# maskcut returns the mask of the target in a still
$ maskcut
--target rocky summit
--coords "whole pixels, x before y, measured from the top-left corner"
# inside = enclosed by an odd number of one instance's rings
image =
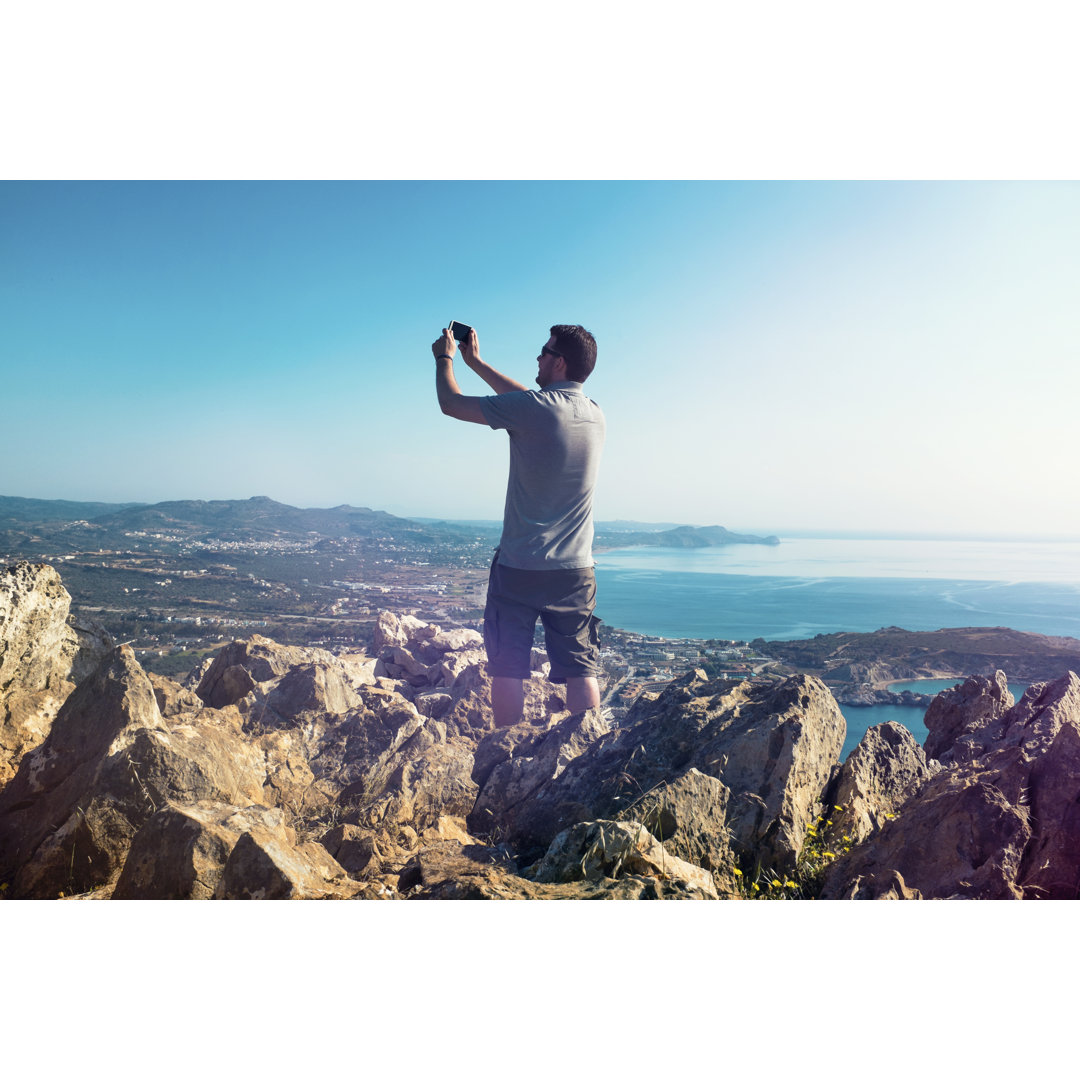
[[[69,596],[52,567],[22,563],[0,569],[0,898],[157,899],[715,899],[769,896],[844,898],[1076,898],[1080,882],[1080,681],[1075,674],[1032,686],[1014,703],[1003,674],[976,677],[933,700],[924,748],[896,723],[873,727],[841,766],[846,723],[828,688],[813,675],[728,682],[694,671],[658,691],[644,692],[617,721],[601,710],[569,714],[559,687],[547,682],[545,653],[534,649],[524,722],[506,730],[493,727],[481,635],[383,611],[368,655],[282,645],[260,635],[229,643],[181,682],[145,672],[128,646],[115,647],[100,628],[71,616]]]

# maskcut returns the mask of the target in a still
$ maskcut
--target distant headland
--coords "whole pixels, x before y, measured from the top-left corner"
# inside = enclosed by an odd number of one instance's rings
[[[780,541],[776,535],[764,537],[732,532],[722,526],[707,526],[703,527],[679,526],[661,531],[622,531],[605,528],[603,524],[597,524],[594,549],[598,551],[629,547],[700,548],[739,544],[779,545]]]

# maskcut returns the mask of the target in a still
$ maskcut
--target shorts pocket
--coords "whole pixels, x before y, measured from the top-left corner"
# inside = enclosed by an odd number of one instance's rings
[[[498,655],[499,630],[497,609],[492,608],[485,614],[483,624],[483,636],[486,653],[489,662],[496,660]]]

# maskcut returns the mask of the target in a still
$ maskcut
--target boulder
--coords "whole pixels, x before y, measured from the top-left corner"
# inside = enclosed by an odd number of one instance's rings
[[[439,631],[431,640],[431,645],[441,653],[471,651],[481,650],[483,646],[483,637],[480,632],[465,628],[454,628],[449,630]]]
[[[75,683],[95,669],[111,646],[103,630],[86,620],[69,620],[71,599],[54,568],[48,565],[19,562],[0,568],[0,694],[15,686],[27,691],[54,689],[64,682]]]
[[[70,597],[52,566],[20,562],[0,568],[0,788],[11,779],[26,753],[44,741],[60,708],[75,686],[94,670],[113,646],[106,632],[95,622],[70,614]]]
[[[618,728],[600,735],[557,772],[543,778],[521,764],[498,768],[484,781],[469,827],[482,829],[478,814],[489,808],[522,858],[541,855],[557,833],[579,821],[617,818],[654,789],[677,780],[693,769],[722,783],[714,792],[719,801],[729,792],[725,826],[707,844],[721,861],[728,842],[736,855],[751,857],[767,865],[792,865],[801,849],[806,829],[839,755],[845,735],[845,721],[828,689],[816,677],[796,676],[779,683],[709,681],[702,672],[692,672],[671,684],[657,699],[639,699]],[[700,810],[692,827],[694,839],[666,835],[663,842],[673,854],[678,843],[703,847]],[[516,786],[508,784],[511,769],[522,775]],[[477,748],[478,768],[485,749]]]
[[[249,708],[260,713],[263,722],[292,719],[305,712],[343,712],[357,703],[353,685],[363,680],[354,662],[346,663],[323,649],[281,645],[258,634],[248,639],[230,643],[218,653],[199,681],[196,692],[207,705],[216,708],[239,703],[253,694]]]
[[[281,810],[252,806],[240,809],[224,803],[200,800],[184,805],[169,803],[154,813],[135,834],[112,898],[142,900],[213,899],[227,861],[240,836],[256,828],[276,833],[285,826]]]
[[[716,887],[708,871],[675,857],[640,823],[631,821],[596,821],[579,823],[556,836],[531,877],[541,883],[569,882],[595,877],[617,878],[622,874],[660,878],[690,898],[718,899]]]
[[[1006,675],[998,670],[993,677],[973,675],[961,685],[938,694],[926,710],[924,721],[929,732],[924,745],[927,757],[943,760],[972,760],[985,748],[979,733],[992,726],[1014,705],[1014,698],[1008,688]]]
[[[611,729],[596,709],[567,716],[539,731],[526,724],[497,731],[480,742],[475,752],[473,777],[480,786],[479,796],[467,819],[469,829],[482,835],[513,828],[520,810],[529,806],[529,799],[539,790],[560,776],[570,762]]]
[[[373,832],[354,824],[340,824],[327,831],[319,841],[352,878],[363,873],[374,862],[378,865],[382,857],[377,838]]]
[[[408,738],[370,764],[361,777],[342,792],[341,803],[353,806],[346,820],[372,829],[407,824],[418,831],[432,825],[445,815],[464,817],[474,805],[478,788],[471,776],[473,765],[471,747],[461,740],[448,738],[446,727],[436,722],[430,722],[416,728]]]
[[[826,816],[829,822],[821,831],[835,851],[859,843],[896,814],[911,795],[927,780],[941,770],[937,762],[927,762],[927,756],[906,727],[893,721],[869,728],[841,767],[836,785],[830,791]]]
[[[153,689],[160,713],[165,718],[177,717],[185,713],[202,711],[203,702],[192,690],[169,678],[153,672],[147,672],[148,677]]]
[[[391,647],[408,648],[411,642],[414,646],[419,642],[430,641],[440,633],[440,627],[425,622],[410,615],[400,615],[387,611],[379,611],[374,632],[373,645],[376,654],[380,654],[384,648]]]
[[[863,843],[835,862],[826,873],[822,893],[825,898],[878,898],[897,874],[907,888],[926,898],[1010,899],[1027,898],[1077,899],[1080,893],[1080,679],[1072,672],[1051,683],[1031,685],[1020,702],[1000,714],[995,703],[1004,699],[984,680],[963,698],[950,690],[948,730],[952,733],[951,747],[943,750],[947,766],[924,782],[891,819],[876,828]]]
[[[346,672],[342,665],[324,661],[317,663],[307,663],[291,668],[266,695],[265,704],[269,713],[288,720],[312,713],[342,714],[358,705],[361,699],[348,680]]]
[[[15,777],[0,794],[0,878],[12,881],[12,896],[45,898],[111,884],[119,873],[136,832],[161,806],[207,799],[243,806],[261,801],[265,764],[262,753],[243,738],[237,710],[202,710],[170,728],[163,722],[152,685],[127,646],[121,646],[73,692],[61,709],[45,742],[25,756]]]
[[[673,780],[658,785],[620,812],[620,818],[631,816],[642,823],[646,829],[662,843],[670,854],[710,871],[725,880],[730,891],[735,888],[734,873],[735,862],[728,840],[726,825],[730,791],[721,781],[691,767],[687,772]]]
[[[686,898],[686,889],[659,876],[623,874],[617,879],[597,875],[583,880],[561,883],[538,883],[519,876],[515,862],[502,849],[450,840],[440,840],[421,847],[404,866],[397,880],[394,892],[406,899],[427,900],[487,900],[508,899],[553,900]]]
[[[214,894],[217,899],[347,899],[358,894],[360,887],[330,855],[321,844],[311,842],[294,846],[284,828],[272,829],[256,826],[245,832],[238,839],[226,861]]]

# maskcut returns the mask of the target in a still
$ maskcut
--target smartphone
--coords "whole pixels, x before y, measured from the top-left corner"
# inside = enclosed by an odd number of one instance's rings
[[[451,320],[448,328],[453,338],[459,342],[464,341],[473,328],[462,323]]]

